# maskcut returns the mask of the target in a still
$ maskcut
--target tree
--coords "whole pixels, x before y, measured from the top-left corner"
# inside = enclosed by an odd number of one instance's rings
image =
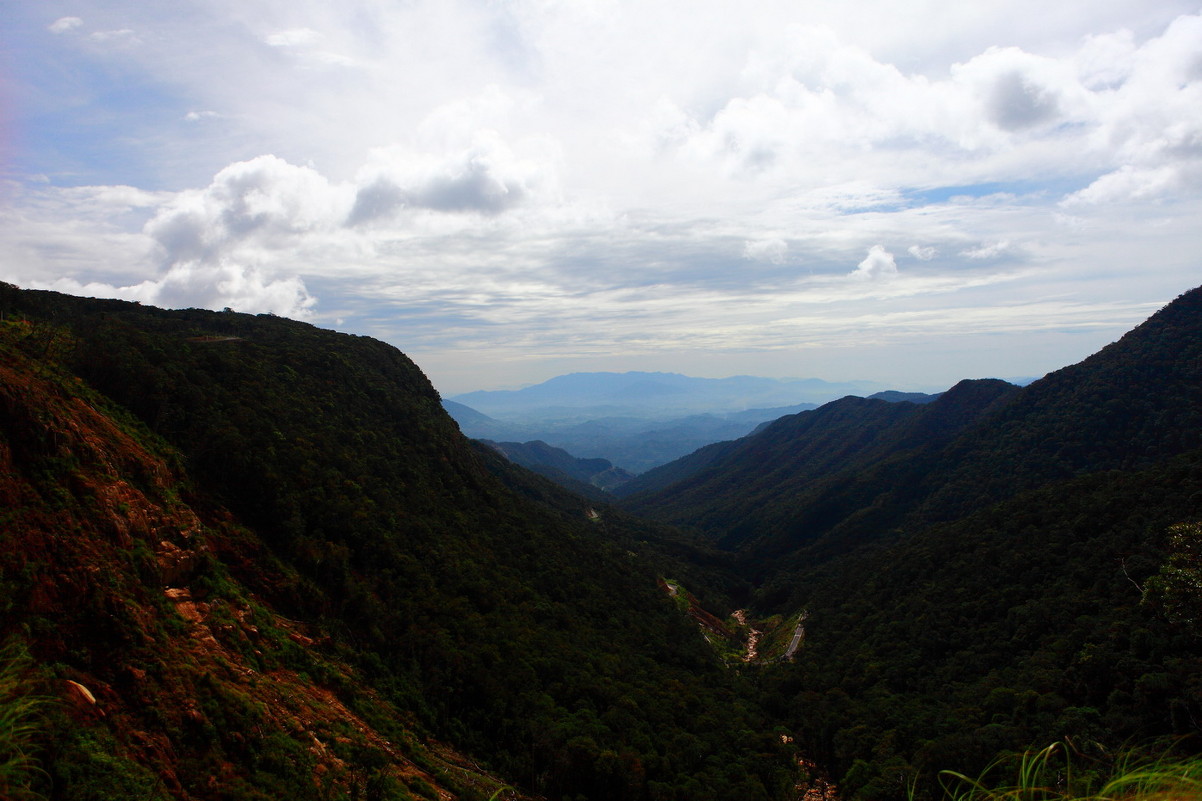
[[[1192,626],[1202,618],[1202,523],[1180,523],[1169,528],[1168,557],[1158,573],[1145,583],[1143,601],[1158,607],[1170,622]]]

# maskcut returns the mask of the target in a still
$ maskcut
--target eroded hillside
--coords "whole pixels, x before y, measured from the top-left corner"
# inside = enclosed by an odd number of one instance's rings
[[[375,694],[362,674],[340,657],[317,628],[283,617],[228,573],[225,561],[255,565],[264,582],[287,583],[296,579],[220,508],[193,509],[179,455],[126,414],[54,366],[54,350],[69,343],[60,333],[45,349],[30,325],[8,323],[0,332],[0,504],[5,539],[0,559],[8,634],[23,641],[41,667],[29,683],[57,700],[42,736],[46,789],[59,798],[177,798],[354,796],[383,798],[435,793],[443,797],[485,797],[505,785],[433,743],[419,743],[407,715]]]

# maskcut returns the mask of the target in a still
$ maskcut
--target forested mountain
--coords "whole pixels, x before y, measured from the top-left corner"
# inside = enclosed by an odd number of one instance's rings
[[[894,525],[907,513],[921,520],[946,520],[1050,482],[1093,471],[1138,469],[1202,446],[1202,292],[1193,290],[1096,355],[1019,389],[997,381],[966,381],[921,408],[904,403],[892,405],[851,397],[778,421],[684,479],[650,497],[632,499],[631,509],[707,530],[730,546],[754,537],[766,548],[787,549],[841,526],[871,530],[878,515],[882,525]]]
[[[23,679],[59,701],[36,735],[46,773],[33,776],[35,788],[55,798],[315,799],[436,797],[485,798],[504,783],[545,798],[765,799],[781,797],[794,782],[787,752],[770,725],[656,584],[666,562],[648,543],[656,531],[616,515],[589,516],[589,505],[463,438],[420,370],[391,346],[270,316],[160,309],[25,290],[0,286],[0,468],[0,603],[0,632],[12,648],[29,651]]]
[[[1020,389],[997,381],[965,381],[924,407],[848,398],[778,421],[742,441],[713,446],[676,468],[676,481],[631,498],[631,509],[692,527],[727,550],[744,575],[759,584],[759,614],[807,612],[804,647],[795,663],[768,672],[776,707],[788,710],[809,751],[843,778],[844,790],[866,798],[900,797],[908,780],[957,764],[971,772],[1002,751],[1067,739],[1090,758],[1126,743],[1175,742],[1196,753],[1202,717],[1202,644],[1194,616],[1176,614],[1174,603],[1196,604],[1202,517],[1202,290],[1196,288],[1093,357]],[[1167,577],[1190,585],[1170,598],[1159,591]]]
[[[695,474],[717,460],[726,458],[731,454],[738,452],[742,445],[734,440],[727,440],[710,443],[685,456],[654,468],[613,489],[613,493],[619,497],[625,497],[660,491]],[[904,402],[922,404],[934,402],[941,394],[931,394],[884,391],[869,396],[869,401]],[[804,409],[759,410],[763,412],[776,411],[774,415],[756,427],[754,433],[760,432],[782,418],[804,412],[816,407],[808,406]],[[857,396],[850,396],[832,404],[858,404],[862,399]],[[839,442],[832,453],[838,453],[844,445]],[[811,416],[797,418],[815,422]],[[858,432],[852,436],[860,436]]]
[[[773,422],[741,440],[717,443],[635,480],[628,508],[688,527],[682,531],[573,494],[465,438],[418,367],[389,345],[266,315],[155,308],[0,287],[0,706],[4,715],[26,690],[50,699],[19,745],[44,771],[0,772],[0,796],[27,788],[52,799],[499,799],[796,800],[796,748],[836,778],[845,799],[931,798],[939,770],[975,771],[1002,753],[1065,741],[1088,772],[1121,747],[1202,751],[1202,594],[1202,289],[1189,292],[1100,354],[1022,388],[997,380],[965,380],[936,398],[844,398]],[[730,653],[732,621],[769,632],[777,662]],[[726,665],[697,629],[725,637]],[[0,759],[14,737],[0,729]]]
[[[485,444],[502,454],[512,462],[548,478],[586,497],[602,501],[608,500],[608,492],[632,479],[633,475],[620,468],[615,468],[607,459],[585,459],[577,458],[563,450],[539,441],[521,443],[480,440]]]
[[[1003,403],[1018,388],[997,380],[963,381],[933,402],[921,405],[849,396],[816,409],[781,418],[744,439],[703,450],[680,465],[666,465],[658,469],[661,475],[681,475],[681,480],[648,497],[633,496],[631,509],[713,532],[721,545],[729,547],[747,541],[812,535],[815,523],[803,528],[800,517],[822,515],[831,520],[830,497],[850,483],[862,481],[865,472],[895,463],[917,464],[996,404]],[[658,477],[651,475],[625,489],[655,486]],[[861,510],[864,505],[848,506],[848,513]],[[896,487],[890,483],[881,491],[892,492]]]

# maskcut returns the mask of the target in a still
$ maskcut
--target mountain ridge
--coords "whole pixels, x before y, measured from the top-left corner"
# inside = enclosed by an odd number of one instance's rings
[[[829,771],[849,798],[924,799],[937,792],[939,770],[976,770],[1005,752],[1062,740],[1100,764],[1124,741],[1157,751],[1202,735],[1201,645],[1180,597],[1158,590],[1202,571],[1193,549],[1202,529],[1202,289],[1189,291],[1110,347],[1025,388],[990,379],[965,380],[926,404],[849,396],[769,423],[751,437],[712,445],[663,470],[675,475],[629,501],[692,527],[679,531],[571,493],[465,438],[418,367],[391,346],[273,317],[146,307],[0,287],[0,636],[27,649],[41,689],[61,704],[39,736],[49,771],[42,780],[82,798],[312,798],[513,797],[762,801],[797,797],[799,752]],[[662,587],[687,586],[711,627],[735,611],[784,637],[795,619],[806,627],[791,661],[724,665]]]
[[[1202,698],[1191,678],[1202,663],[1202,642],[1153,589],[1168,581],[1195,581],[1202,566],[1183,555],[1202,535],[1202,287],[1188,291],[1109,347],[1023,388],[992,381],[963,382],[926,406],[889,410],[880,402],[847,398],[770,424],[754,436],[693,455],[702,465],[665,464],[659,471],[678,471],[673,483],[629,498],[629,508],[692,527],[700,539],[727,548],[739,572],[756,586],[751,604],[759,616],[807,613],[805,643],[794,668],[766,674],[770,701],[807,721],[800,741],[839,778],[841,790],[867,798],[904,798],[897,786],[920,776],[937,792],[936,772],[948,764],[984,766],[1003,750],[1071,740],[1088,760],[1104,760],[1105,749],[1136,742],[1155,751],[1175,742],[1194,752],[1201,736]],[[1190,564],[1176,580],[1168,565]]]
[[[603,510],[594,520],[588,504],[464,439],[421,371],[392,346],[275,317],[149,307],[1,287],[0,302],[0,342],[26,374],[61,371],[59,386],[75,407],[100,404],[172,455],[181,482],[159,493],[166,504],[185,504],[199,518],[200,530],[186,538],[154,522],[112,551],[113,528],[99,512],[94,473],[64,434],[83,425],[72,417],[45,434],[43,402],[30,401],[0,423],[0,453],[35,454],[13,496],[22,528],[0,527],[0,581],[6,610],[0,635],[23,643],[56,697],[74,680],[96,698],[44,733],[44,752],[55,754],[46,779],[90,799],[152,797],[159,781],[177,798],[450,797],[479,801],[511,784],[525,797],[643,798],[650,786],[684,797],[699,783],[732,799],[774,793],[794,780],[789,757],[753,704],[732,709],[733,679],[657,587],[657,572],[678,557],[656,555],[656,528]],[[112,550],[101,571],[58,570],[54,560],[93,544]],[[436,738],[485,768],[465,774],[437,757]],[[290,717],[293,709],[343,704],[353,715]],[[146,507],[130,494],[112,507],[145,521]],[[79,509],[80,528],[51,524],[59,508]],[[211,661],[190,650],[211,636],[220,647]],[[697,715],[696,705],[731,709],[723,719]],[[120,472],[120,460],[100,459],[97,471]],[[719,764],[698,763],[698,751],[722,755]],[[730,725],[748,729],[747,737],[730,738]],[[715,765],[743,764],[737,777]],[[290,702],[271,694],[296,686]]]
[[[773,485],[776,493],[813,478],[813,466],[792,462],[789,477],[749,479],[728,511],[716,510],[724,503],[718,484],[729,486],[741,467],[730,463],[734,452],[706,465],[710,486],[697,476],[687,476],[679,486],[660,489],[656,500],[631,498],[630,508],[681,524],[703,527],[730,524],[741,530],[773,531],[781,550],[798,537],[818,536],[856,508],[887,507],[890,516],[898,506],[919,503],[914,512],[929,519],[949,519],[1043,482],[1067,478],[1082,469],[1127,469],[1202,445],[1202,387],[1202,330],[1202,288],[1189,291],[1120,339],[1086,359],[1009,393],[1009,401],[992,409],[977,429],[968,427],[937,456],[925,445],[921,463],[903,447],[891,455],[876,450],[872,466],[849,462],[843,476],[827,476],[810,486],[793,507],[806,506],[806,512],[764,509],[771,501],[761,494],[762,485]],[[766,448],[790,426],[805,427],[826,420],[824,431],[841,443],[813,442],[806,446],[824,452],[825,464],[836,464],[850,441],[833,425],[847,399],[778,422],[751,437],[743,449]],[[872,432],[871,414],[860,420],[854,412],[837,418],[861,439]],[[938,416],[948,407],[947,394],[924,406],[924,418],[938,427]],[[689,512],[671,512],[671,507],[690,508],[690,497],[706,498]],[[762,472],[754,458],[745,465],[750,474]],[[858,464],[867,467],[863,476],[853,469]],[[1141,387],[1157,387],[1156,393],[1140,391]],[[854,409],[873,408],[854,401]],[[759,464],[774,462],[760,455]],[[865,504],[865,493],[876,498]],[[874,414],[889,414],[882,406]]]
[[[677,373],[631,371],[626,373],[600,372],[566,374],[520,390],[483,390],[449,396],[448,400],[468,406],[487,415],[525,423],[552,414],[569,415],[575,410],[590,409],[590,416],[614,416],[639,410],[654,411],[659,417],[676,416],[691,412],[737,412],[756,407],[777,406],[828,400],[853,392],[863,394],[888,388],[870,381],[830,382],[819,379],[775,379],[750,376],[734,376],[720,379],[692,377]],[[676,404],[665,404],[665,398],[680,399]]]

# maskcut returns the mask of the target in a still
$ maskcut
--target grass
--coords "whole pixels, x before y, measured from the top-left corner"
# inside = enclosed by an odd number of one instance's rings
[[[1058,742],[1040,751],[1023,755],[1017,764],[1015,782],[995,785],[991,775],[999,772],[1000,765],[994,766],[975,779],[950,771],[942,772],[944,801],[1202,801],[1202,756],[1176,758],[1165,756],[1155,759],[1142,759],[1129,755],[1117,760],[1109,770],[1094,768],[1077,770],[1069,749]]]
[[[30,788],[41,772],[35,754],[35,739],[41,731],[43,724],[41,712],[46,700],[32,692],[29,676],[32,664],[23,649],[9,642],[0,649],[0,799],[30,799],[41,797]]]

